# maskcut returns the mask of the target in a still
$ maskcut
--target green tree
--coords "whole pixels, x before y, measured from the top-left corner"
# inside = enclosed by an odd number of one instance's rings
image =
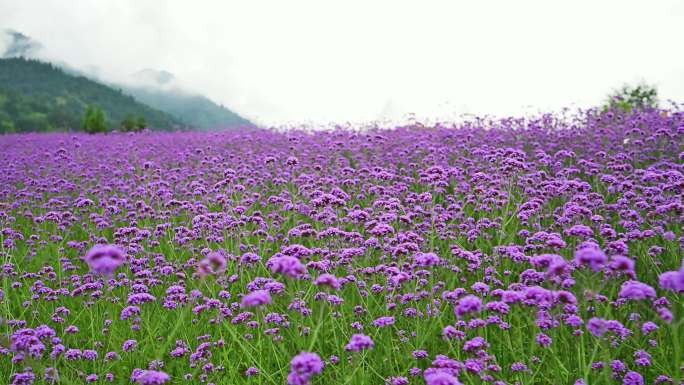
[[[21,116],[17,119],[17,125],[23,128],[23,131],[28,132],[42,132],[49,131],[50,127],[49,122],[45,113],[32,111],[34,112],[27,113]]]
[[[48,110],[47,117],[52,127],[59,129],[66,130],[73,129],[72,124],[72,114],[65,108],[61,106],[56,106]]]
[[[107,131],[106,113],[100,108],[92,106],[88,106],[85,115],[83,123],[83,130],[89,133],[103,133]]]
[[[141,131],[147,127],[147,123],[144,117],[142,116],[141,116],[137,119],[136,126],[138,132]]]
[[[611,109],[621,109],[627,112],[635,110],[641,110],[645,108],[653,108],[658,106],[658,95],[656,87],[648,84],[640,84],[636,86],[625,85],[611,94],[607,102],[604,106],[604,111]]]
[[[85,132],[90,133],[94,133],[94,107],[90,106],[88,106],[86,110],[82,125],[82,128]]]
[[[136,126],[136,121],[132,114],[130,114],[126,116],[126,117],[121,123],[120,128],[122,132],[131,132],[136,130],[137,124]]]
[[[96,108],[95,120],[96,122],[97,132],[106,132],[108,131],[107,120],[105,112],[100,108]]]
[[[13,122],[9,121],[2,121],[0,124],[0,133],[15,133],[16,129]]]

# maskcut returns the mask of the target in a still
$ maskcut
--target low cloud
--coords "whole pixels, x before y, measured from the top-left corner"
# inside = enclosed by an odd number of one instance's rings
[[[37,56],[43,47],[41,43],[22,33],[11,29],[5,29],[0,31],[1,35],[0,40],[0,50],[2,58],[21,57],[28,57],[32,58]]]

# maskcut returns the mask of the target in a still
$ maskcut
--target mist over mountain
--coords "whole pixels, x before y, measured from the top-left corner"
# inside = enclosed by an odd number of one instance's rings
[[[125,81],[114,85],[121,88],[123,92],[150,106],[166,112],[191,126],[203,129],[217,129],[238,126],[253,125],[251,122],[223,106],[216,103],[204,96],[190,90],[185,86],[171,73],[167,71],[147,68],[134,73]]]
[[[194,127],[205,129],[217,129],[237,126],[254,125],[250,122],[228,109],[199,94],[191,94],[179,89],[171,90],[164,90],[140,87],[131,87],[121,86],[123,92],[131,95],[136,99],[150,106],[166,112],[186,123]]]
[[[141,86],[156,87],[174,86],[174,83],[176,83],[176,79],[174,75],[168,71],[146,68],[138,71],[130,75],[131,80]]]
[[[6,29],[0,32],[0,46],[1,58],[24,57],[34,57],[42,47],[41,44],[23,33],[10,29]]]
[[[22,58],[46,60],[56,67],[62,70],[64,74],[76,77],[83,77],[121,92],[122,95],[133,97],[136,101],[167,114],[167,119],[153,119],[158,123],[165,121],[176,126],[180,125],[200,129],[221,129],[242,126],[253,126],[254,124],[222,105],[216,103],[200,93],[185,85],[169,71],[145,68],[131,74],[127,79],[109,79],[103,76],[97,67],[77,68],[58,58],[45,58],[41,53],[43,45],[34,39],[20,32],[10,29],[0,30],[0,50],[2,58]],[[70,123],[77,121],[74,116]],[[46,110],[50,108],[46,107],[41,109]],[[113,114],[118,117],[118,113]]]

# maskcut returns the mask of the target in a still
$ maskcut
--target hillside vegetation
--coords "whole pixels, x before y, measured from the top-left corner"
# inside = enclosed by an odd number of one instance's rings
[[[84,116],[88,106],[97,106],[106,113],[108,130],[118,129],[123,121],[131,116],[144,118],[151,129],[170,130],[187,126],[182,121],[169,114],[148,106],[121,91],[96,82],[85,77],[71,75],[49,63],[23,58],[0,59],[0,133],[17,132],[78,131],[82,129]]]
[[[184,92],[180,90],[159,90],[143,88],[128,87],[130,88],[123,88],[123,92],[131,95],[140,101],[152,107],[168,113],[180,120],[194,127],[202,129],[210,129],[249,125],[253,125],[252,123],[230,110],[221,105],[215,103],[206,97],[201,95]]]

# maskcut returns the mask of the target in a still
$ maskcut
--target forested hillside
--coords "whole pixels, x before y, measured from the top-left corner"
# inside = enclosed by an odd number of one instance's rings
[[[0,132],[81,131],[87,106],[94,106],[103,110],[106,116],[106,123],[109,130],[118,129],[127,118],[143,118],[150,129],[169,130],[185,127],[184,123],[167,113],[155,109],[135,100],[132,96],[125,94],[120,90],[101,84],[82,76],[73,76],[49,63],[23,58],[0,59]]]

